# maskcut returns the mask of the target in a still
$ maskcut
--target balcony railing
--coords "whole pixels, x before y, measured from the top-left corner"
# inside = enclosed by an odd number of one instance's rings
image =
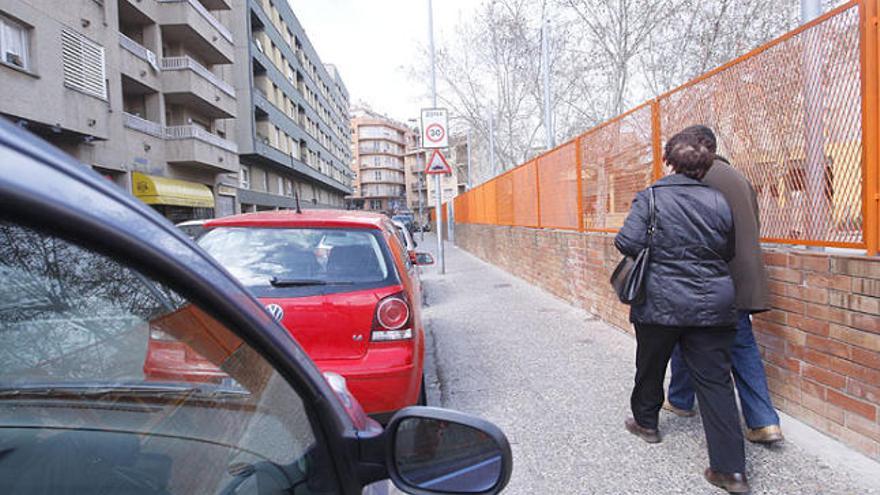
[[[132,39],[121,33],[119,33],[119,42],[122,47],[136,56],[147,62],[155,71],[159,72],[159,67],[156,54]]]
[[[207,143],[233,153],[238,153],[237,145],[233,142],[227,140],[205,130],[200,127],[192,125],[184,125],[182,126],[169,126],[165,127],[165,138],[169,140],[196,139]]]
[[[124,125],[126,127],[161,139],[164,137],[163,128],[161,124],[151,121],[129,113],[123,113]]]
[[[191,70],[211,83],[219,89],[230,96],[235,97],[234,88],[228,83],[197,62],[189,56],[180,56],[176,57],[163,57],[161,63],[162,70]]]
[[[197,0],[157,0],[161,3],[180,3],[184,2],[188,3],[218,31],[227,41],[232,42],[233,40],[232,35],[228,28],[225,26],[215,17]]]

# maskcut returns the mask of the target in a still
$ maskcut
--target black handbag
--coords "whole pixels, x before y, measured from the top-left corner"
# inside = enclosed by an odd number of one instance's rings
[[[627,255],[620,261],[612,274],[610,281],[621,302],[625,304],[639,304],[645,300],[645,282],[656,223],[656,214],[654,188],[650,187],[650,217],[647,233],[647,244],[634,259]]]

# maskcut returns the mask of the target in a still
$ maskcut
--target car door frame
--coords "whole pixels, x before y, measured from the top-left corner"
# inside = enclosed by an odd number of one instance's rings
[[[0,219],[46,232],[96,251],[150,276],[172,288],[210,314],[263,356],[301,397],[316,437],[325,447],[340,489],[344,493],[359,493],[365,484],[388,476],[383,465],[364,464],[360,459],[359,441],[364,439],[364,433],[357,430],[333,391],[314,364],[283,328],[273,320],[254,297],[224,269],[175,227],[145,205],[63,153],[23,130],[5,122],[0,122]]]

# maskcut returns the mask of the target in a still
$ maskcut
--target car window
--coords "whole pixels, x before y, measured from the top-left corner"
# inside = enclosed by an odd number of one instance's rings
[[[74,491],[85,493],[218,493],[237,485],[239,493],[266,493],[256,486],[290,489],[317,476],[319,450],[302,399],[261,356],[208,313],[164,285],[112,259],[59,238],[10,223],[0,223],[0,451],[0,493],[49,493]]]
[[[378,231],[363,229],[281,228],[239,227],[217,227],[200,238],[198,243],[247,287],[260,297],[282,297],[339,291],[347,291],[376,286],[389,285],[395,281],[395,274]]]

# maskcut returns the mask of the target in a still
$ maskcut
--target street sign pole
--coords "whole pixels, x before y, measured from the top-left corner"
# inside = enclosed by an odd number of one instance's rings
[[[445,257],[442,232],[442,211],[441,182],[439,174],[435,179],[436,210],[437,240],[437,250],[440,261],[440,273],[445,275]],[[437,108],[436,68],[433,28],[433,15],[432,0],[428,0],[429,43],[430,47],[432,104],[433,108]],[[444,124],[443,129],[444,133],[447,131]],[[423,132],[427,132],[423,124]]]

